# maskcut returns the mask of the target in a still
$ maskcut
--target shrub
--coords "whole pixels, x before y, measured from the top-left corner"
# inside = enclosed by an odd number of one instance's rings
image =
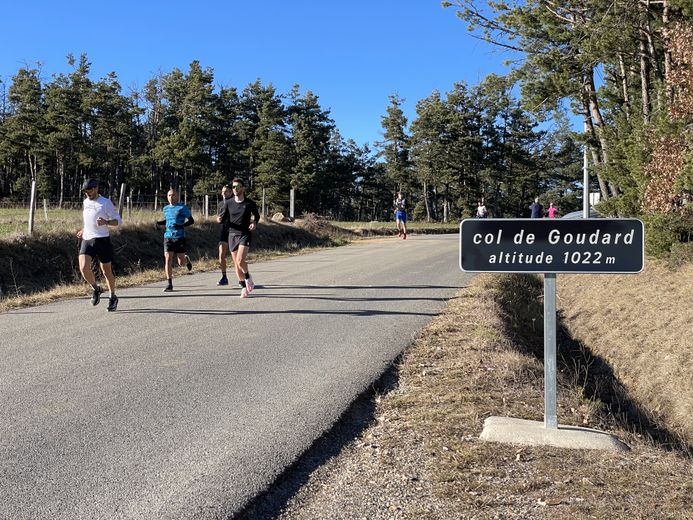
[[[681,244],[690,244],[693,236],[693,216],[680,213],[654,213],[656,214],[645,215],[641,216],[645,224],[645,243],[647,255],[648,254],[658,258],[667,258],[673,254],[682,254],[687,249]]]

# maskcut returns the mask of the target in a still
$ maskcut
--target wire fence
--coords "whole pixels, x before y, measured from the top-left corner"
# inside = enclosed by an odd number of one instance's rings
[[[84,199],[49,199],[36,196],[35,186],[32,186],[32,198],[23,204],[12,201],[0,201],[0,235],[32,233],[36,230],[43,231],[57,229],[62,225],[79,225]],[[104,195],[112,200],[125,223],[131,221],[135,223],[153,219],[155,214],[160,214],[164,206],[168,204],[165,192],[157,192],[148,197],[137,193],[137,197],[127,193],[123,184],[118,197]],[[188,197],[184,191],[181,201],[188,206],[193,214],[206,218],[214,218],[222,201],[221,196]],[[283,215],[294,218],[294,194],[292,189],[288,199],[278,200],[267,200],[263,193],[261,200],[256,201],[261,217],[267,219],[280,208]]]

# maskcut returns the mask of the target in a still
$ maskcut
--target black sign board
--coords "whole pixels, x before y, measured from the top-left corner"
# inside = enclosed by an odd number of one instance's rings
[[[467,219],[460,224],[460,267],[463,271],[478,272],[576,273],[637,273],[642,271],[644,266],[644,226],[641,220],[634,219]]]

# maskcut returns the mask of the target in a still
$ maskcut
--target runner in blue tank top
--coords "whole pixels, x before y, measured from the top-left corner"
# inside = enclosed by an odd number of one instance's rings
[[[173,259],[176,255],[179,266],[186,265],[189,272],[192,270],[192,264],[186,252],[185,227],[195,223],[190,210],[185,204],[179,202],[179,196],[177,190],[172,188],[168,192],[167,196],[169,203],[163,209],[164,220],[157,221],[157,226],[162,225],[166,225],[166,230],[164,234],[164,243],[165,271],[168,283],[163,292],[173,292],[172,280],[173,264]]]

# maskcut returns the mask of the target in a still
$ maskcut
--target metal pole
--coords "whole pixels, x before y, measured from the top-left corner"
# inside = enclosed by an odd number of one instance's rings
[[[34,222],[35,209],[36,201],[36,182],[37,181],[33,180],[31,186],[31,192],[29,213],[28,234],[31,235],[33,234]]]
[[[209,195],[207,194],[205,194],[204,203],[204,212],[205,218],[209,218]]]
[[[47,223],[49,219],[48,216],[48,203],[46,198],[43,199],[44,213],[45,220]]]
[[[558,429],[557,414],[556,383],[557,373],[556,334],[556,273],[544,273],[544,374],[545,396],[545,417],[544,424],[545,428]]]
[[[588,146],[585,142],[583,149],[583,218],[589,218],[589,209],[590,205],[589,198],[589,177],[588,154]],[[586,121],[584,124],[584,131],[586,135],[588,130]]]
[[[119,199],[118,211],[120,216],[122,218],[125,193],[125,183],[122,183],[121,185]]]
[[[263,186],[262,191],[262,210],[261,215],[264,220],[266,217],[266,190]]]
[[[295,190],[292,188],[290,191],[290,217],[293,222],[294,219],[294,208],[295,194]]]

